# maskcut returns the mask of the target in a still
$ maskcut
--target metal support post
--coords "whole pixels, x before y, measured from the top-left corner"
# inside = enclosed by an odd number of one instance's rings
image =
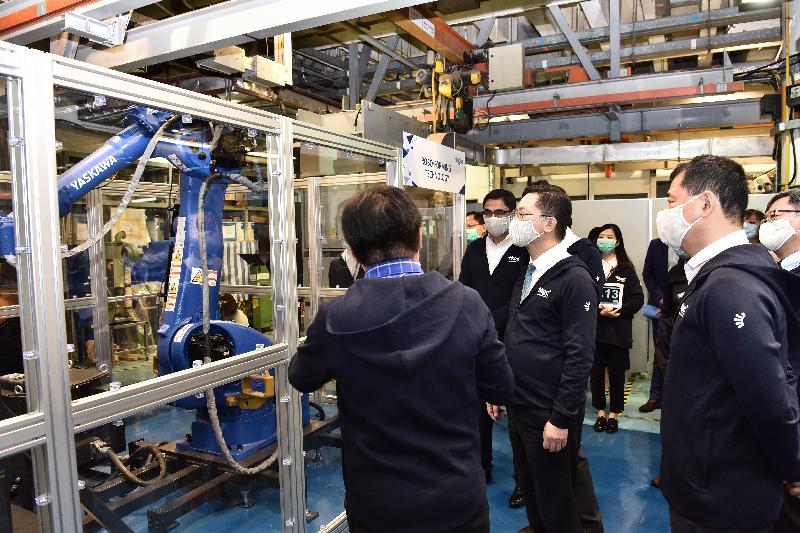
[[[271,250],[272,271],[280,273],[274,280],[274,329],[276,342],[286,342],[289,352],[293,357],[298,345],[299,325],[297,283],[297,268],[295,253],[296,240],[293,189],[294,170],[293,165],[293,121],[283,117],[278,142],[280,152],[279,175],[270,178],[270,226],[273,243]],[[302,419],[300,393],[291,387],[288,380],[288,366],[282,365],[276,369],[275,376],[276,393],[278,398],[277,406],[278,444],[280,451],[279,475],[280,485],[282,532],[305,533],[307,529],[305,514],[306,509]]]
[[[496,20],[494,16],[489,16],[480,23],[477,38],[475,43],[477,47],[481,47],[485,45],[489,38],[494,27],[495,21]]]
[[[402,153],[400,149],[396,149],[396,154],[397,153],[394,159],[387,159],[386,165],[387,185],[401,188],[403,187],[402,170]]]
[[[379,90],[381,87],[391,61],[392,61],[392,57],[387,54],[382,54],[379,60],[377,68],[374,74],[366,95],[365,100],[374,102]],[[399,35],[392,35],[387,42],[387,47],[393,50],[397,47],[400,38]]]
[[[76,55],[79,43],[79,37],[71,35],[71,34],[65,31],[59,35],[51,38],[50,43],[50,53],[69,58],[74,59]]]
[[[577,37],[575,33],[564,16],[559,5],[555,4],[551,4],[547,6],[551,15],[558,26],[569,42],[575,54],[578,58],[581,64],[589,76],[591,80],[600,80],[600,74],[594,66],[586,50]]]
[[[94,336],[95,358],[95,367],[101,371],[110,371],[112,366],[112,356],[109,323],[110,324],[104,241],[100,240],[89,249],[90,279],[91,293],[93,298],[92,323]],[[102,193],[101,189],[95,189],[87,195],[89,235],[94,235],[100,232],[104,223],[103,216]]]
[[[611,58],[609,77],[614,78],[620,77],[620,0],[609,0],[609,28],[610,36]]]
[[[25,235],[17,230],[18,245],[26,246],[28,250],[19,250],[18,256],[29,254],[29,261],[24,271],[28,276],[27,294],[20,293],[21,308],[31,307],[21,314],[25,340],[32,340],[30,355],[38,360],[38,378],[44,382],[39,388],[39,406],[45,415],[47,493],[39,492],[39,500],[50,515],[50,529],[61,533],[82,532],[77,482],[77,472],[66,348],[66,335],[61,256],[56,179],[54,108],[46,103],[53,101],[52,61],[46,54],[30,53],[25,67],[23,109],[24,153],[25,175],[18,218],[31,217],[25,224]],[[31,310],[35,310],[36,320],[32,320]]]
[[[24,207],[28,204],[27,191],[25,151],[24,145],[9,146],[15,220],[15,241],[20,251],[31,249],[28,234],[29,221]],[[17,277],[22,347],[23,353],[35,353],[34,330],[36,320],[30,284],[30,254],[20,252],[17,256]],[[23,110],[23,100],[20,80],[11,78],[6,83],[9,124],[9,137],[24,139]],[[25,377],[25,389],[28,412],[32,413],[42,410],[40,399],[41,382],[40,381],[39,358],[27,358],[20,355],[23,359],[23,365]],[[37,447],[31,450],[35,494],[44,494],[48,493],[47,472],[47,460],[43,447]],[[38,531],[53,531],[49,513],[37,512]]]
[[[311,293],[310,300],[310,306],[306,310],[306,323],[310,323],[316,315],[319,308],[322,267],[322,238],[321,221],[322,207],[319,201],[320,194],[318,177],[310,176],[307,180],[307,216],[309,227],[309,274],[310,278],[308,281]]]
[[[353,42],[348,44],[348,75],[349,79],[348,100],[348,109],[355,109],[358,102],[360,102],[361,76],[359,69],[359,56],[358,52],[359,46],[357,42]]]
[[[454,219],[453,226],[453,280],[458,280],[460,274],[461,262],[465,249],[466,195],[454,194],[453,199],[453,215]]]

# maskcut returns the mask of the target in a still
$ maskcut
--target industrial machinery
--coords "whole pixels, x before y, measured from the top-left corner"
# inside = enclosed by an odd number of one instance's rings
[[[240,173],[247,153],[255,148],[254,132],[245,132],[140,106],[122,109],[124,129],[91,154],[58,177],[59,215],[67,215],[75,203],[123,168],[138,162],[131,184],[116,212],[99,233],[61,255],[72,256],[99,242],[124,211],[150,157],[165,157],[180,173],[180,208],[173,222],[174,241],[167,269],[165,313],[157,334],[158,374],[164,375],[232,357],[270,345],[271,341],[258,331],[235,323],[218,320],[219,283],[223,252],[222,221],[225,190],[234,181],[256,191],[266,190],[261,174],[254,183]],[[178,443],[130,443],[128,460],[120,460],[106,442],[92,437],[79,444],[78,456],[108,457],[123,476],[94,486],[92,492],[82,491],[82,502],[90,515],[83,521],[91,531],[102,524],[106,529],[128,531],[119,517],[190,483],[192,490],[166,509],[156,509],[150,520],[150,531],[165,531],[174,526],[174,519],[224,490],[226,483],[266,471],[277,458],[275,390],[273,376],[266,371],[175,402],[179,407],[197,411],[191,433]],[[14,259],[14,226],[13,213],[0,219],[0,253],[11,263]],[[307,437],[315,438],[338,427],[338,416],[311,428],[308,397],[303,396],[302,415]],[[126,505],[109,504],[108,500],[125,494]]]

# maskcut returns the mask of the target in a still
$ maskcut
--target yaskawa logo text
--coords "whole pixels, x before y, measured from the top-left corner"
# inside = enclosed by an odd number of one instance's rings
[[[546,289],[540,287],[537,291],[537,295],[544,298],[548,298],[552,290],[544,290]]]
[[[78,178],[69,184],[76,190],[80,190],[85,185],[91,182],[91,180],[97,177],[102,172],[107,170],[119,161],[113,156],[109,156],[93,167]]]
[[[510,263],[515,263],[520,261],[520,257],[516,256],[511,256],[510,254],[507,258]]]

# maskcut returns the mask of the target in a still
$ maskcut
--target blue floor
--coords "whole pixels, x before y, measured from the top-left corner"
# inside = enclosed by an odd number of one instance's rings
[[[626,406],[627,416],[620,419],[621,430],[615,435],[594,432],[589,425],[584,425],[583,446],[589,459],[606,533],[637,532],[669,532],[667,506],[659,490],[650,486],[649,481],[658,472],[660,457],[660,444],[657,432],[659,411],[643,416],[636,409],[646,398],[649,383],[636,383]],[[257,502],[254,507],[243,509],[221,499],[204,504],[183,517],[176,531],[222,531],[229,533],[281,530],[278,491],[267,486],[253,491],[251,497]],[[309,507],[321,515],[309,525],[308,532],[315,532],[342,511],[344,491],[341,475],[341,455],[339,449],[323,448],[320,455],[310,452],[306,458],[306,471]],[[524,509],[512,510],[506,504],[513,487],[511,454],[505,419],[495,425],[493,482],[487,486],[492,532],[514,533],[526,524]],[[169,406],[156,409],[145,415],[125,420],[128,440],[142,438],[148,441],[175,440],[188,433],[194,414]],[[141,510],[125,518],[126,523],[137,532],[147,532],[147,510]],[[586,422],[593,423],[595,412],[587,408]],[[158,506],[172,499],[174,494],[153,505]]]

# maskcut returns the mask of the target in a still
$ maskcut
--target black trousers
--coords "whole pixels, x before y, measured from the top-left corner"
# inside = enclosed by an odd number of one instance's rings
[[[770,529],[749,530],[739,529],[714,529],[703,526],[681,515],[670,505],[669,511],[671,530],[672,533],[769,533]]]
[[[485,402],[480,402],[479,409],[479,425],[480,447],[481,463],[485,472],[491,472],[493,455],[492,443],[493,421],[487,412],[487,408]]]
[[[599,410],[606,410],[605,383],[605,368],[608,368],[609,382],[610,412],[621,413],[624,409],[625,373],[629,365],[629,349],[598,342],[596,347],[595,358],[590,377],[590,385],[592,397],[592,406]]]
[[[582,432],[585,413],[585,401],[583,401],[576,418],[576,434],[578,450],[576,458],[576,473],[574,491],[582,529],[587,533],[604,533],[601,513],[596,495],[588,459],[581,445]]]
[[[570,427],[566,447],[559,452],[551,452],[543,449],[543,430],[547,415],[533,409],[508,407],[508,423],[517,480],[526,501],[526,511],[530,527],[537,533],[580,533],[578,508],[574,492],[577,452],[577,427]]]
[[[786,494],[785,499],[784,506],[776,526],[772,533],[795,533],[800,532],[800,499]]]
[[[490,533],[489,520],[489,513],[488,502],[484,501],[482,507],[460,527],[450,530],[437,531],[437,533]],[[347,519],[350,533],[383,533],[379,530],[371,529],[358,522],[357,520],[348,515]],[[431,531],[428,527],[420,530]]]

